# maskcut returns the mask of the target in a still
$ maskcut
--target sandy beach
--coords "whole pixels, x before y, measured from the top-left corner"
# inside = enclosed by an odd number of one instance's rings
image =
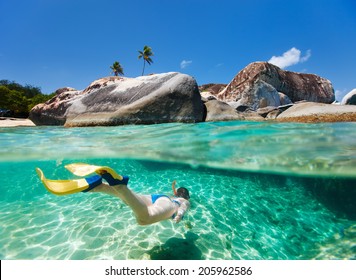
[[[32,121],[28,119],[16,118],[7,118],[1,117],[0,120],[0,127],[11,127],[28,126],[35,126],[35,125]]]

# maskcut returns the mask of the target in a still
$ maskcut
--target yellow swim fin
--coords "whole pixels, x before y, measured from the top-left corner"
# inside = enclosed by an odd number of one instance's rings
[[[48,191],[56,195],[64,195],[76,193],[91,189],[100,183],[101,183],[101,179],[98,175],[98,178],[93,178],[96,179],[95,186],[94,186],[93,182],[90,181],[84,178],[79,179],[67,180],[53,180],[47,179],[44,175],[44,174],[40,168],[36,168],[36,171],[42,182]]]
[[[78,176],[86,176],[93,173],[97,170],[101,168],[101,166],[92,165],[85,163],[73,163],[71,164],[65,165],[65,168],[71,172],[72,173]]]
[[[84,163],[75,163],[67,165],[66,164],[65,168],[75,175],[80,176],[86,176],[92,173],[96,173],[100,175],[102,175],[105,173],[110,173],[114,179],[123,180],[123,176],[117,174],[114,170],[109,167],[105,166],[100,166],[92,165]]]

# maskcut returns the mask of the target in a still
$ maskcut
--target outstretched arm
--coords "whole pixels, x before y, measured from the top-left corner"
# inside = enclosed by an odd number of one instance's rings
[[[190,202],[186,200],[187,201],[184,201],[178,209],[178,210],[174,219],[174,222],[178,223],[183,219],[184,215],[188,210],[190,207]]]

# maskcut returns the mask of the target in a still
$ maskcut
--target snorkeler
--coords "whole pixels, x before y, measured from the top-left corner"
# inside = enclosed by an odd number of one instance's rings
[[[163,194],[141,195],[135,193],[127,187],[129,179],[128,177],[119,175],[109,167],[101,167],[83,164],[73,164],[65,167],[75,174],[78,174],[75,169],[81,168],[87,168],[96,167],[95,171],[98,175],[76,180],[49,180],[45,178],[43,173],[38,167],[36,170],[46,188],[51,192],[58,195],[69,194],[79,192],[98,192],[103,193],[120,198],[126,204],[132,209],[139,225],[147,225],[172,218],[174,222],[178,223],[183,219],[184,215],[190,207],[189,197],[189,192],[186,188],[182,187],[175,189],[176,181],[173,181],[172,186],[174,197],[170,197]],[[87,174],[80,171],[79,174]],[[108,183],[103,183],[103,179]]]

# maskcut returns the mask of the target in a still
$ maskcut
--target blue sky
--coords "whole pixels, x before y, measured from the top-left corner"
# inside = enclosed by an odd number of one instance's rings
[[[146,68],[146,73],[157,73],[175,71],[186,73],[195,77],[199,85],[207,83],[227,83],[245,66],[254,61],[270,61],[290,71],[313,73],[329,79],[333,84],[338,98],[356,87],[356,0],[300,0],[296,1],[280,0],[213,0],[153,0],[149,1],[127,0],[0,0],[0,39],[0,78],[41,87],[43,92],[50,93],[61,87],[68,86],[78,89],[83,89],[95,79],[110,75],[110,65],[117,60],[124,68],[125,76],[134,77],[141,75],[143,62],[138,59],[138,52],[145,45],[150,46],[154,53],[152,65]]]

